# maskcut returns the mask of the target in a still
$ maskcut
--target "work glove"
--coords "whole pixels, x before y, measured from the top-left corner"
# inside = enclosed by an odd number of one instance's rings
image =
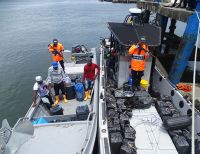
[[[55,55],[59,54],[58,53],[57,49],[56,51],[55,49],[52,53]]]

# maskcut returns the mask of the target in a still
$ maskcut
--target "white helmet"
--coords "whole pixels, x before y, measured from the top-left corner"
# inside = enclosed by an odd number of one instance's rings
[[[36,82],[38,82],[42,81],[42,77],[40,76],[36,76],[35,78]]]

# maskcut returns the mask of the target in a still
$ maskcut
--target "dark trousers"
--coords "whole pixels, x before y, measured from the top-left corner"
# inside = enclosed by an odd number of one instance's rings
[[[195,9],[197,4],[198,3],[194,0],[187,0],[188,4],[188,7],[192,9]]]
[[[58,84],[54,83],[54,89],[56,97],[58,94],[59,96],[59,91],[60,89],[63,95],[65,94],[65,90],[64,83],[62,80],[62,82]]]
[[[195,0],[180,0],[180,2],[178,6],[181,7],[183,2],[183,8],[186,8],[188,5],[188,8],[193,9],[197,8],[196,7],[196,3],[197,4]],[[177,0],[175,0],[174,4],[172,6],[174,7],[176,4]]]
[[[137,87],[140,86],[140,82],[143,75],[144,75],[144,71],[137,71],[131,70],[132,76],[132,85],[133,87]]]
[[[60,63],[60,64],[63,69],[64,73],[65,72],[64,63],[64,61],[62,60],[58,62]]]
[[[51,107],[53,103],[54,105],[54,103],[51,96],[50,97],[50,93],[49,95],[42,96],[48,99],[50,103],[51,104],[45,103],[44,104],[49,110]]]

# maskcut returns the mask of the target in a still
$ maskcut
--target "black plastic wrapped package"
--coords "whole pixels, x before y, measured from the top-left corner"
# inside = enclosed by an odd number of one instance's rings
[[[171,130],[178,129],[184,129],[191,125],[192,121],[191,117],[185,116],[182,116],[178,117],[173,117],[168,119],[164,121],[164,125],[165,125],[167,129]]]
[[[129,124],[130,123],[129,120],[129,116],[125,114],[120,114],[120,121],[124,121],[124,124]]]
[[[189,152],[189,145],[184,136],[174,136],[173,139],[172,139],[175,145],[177,150],[179,153],[180,154],[188,154]]]
[[[117,108],[116,103],[117,102],[111,102],[106,104],[107,106],[108,111],[110,109],[116,109]]]
[[[85,106],[78,106],[76,109],[76,115],[78,120],[86,120],[88,117],[89,113],[89,109],[88,105],[83,105]]]
[[[135,142],[133,141],[129,141],[131,140],[124,139],[122,145],[120,149],[120,154],[137,154],[137,149],[135,145]]]
[[[110,127],[108,127],[110,133],[113,132],[121,132],[121,129],[120,124],[114,124]]]
[[[121,147],[123,138],[120,132],[111,132],[110,135],[110,141],[111,153],[114,154],[119,154],[120,148]]]
[[[135,141],[135,139],[136,137],[134,132],[124,132],[124,139],[129,139],[127,140]]]

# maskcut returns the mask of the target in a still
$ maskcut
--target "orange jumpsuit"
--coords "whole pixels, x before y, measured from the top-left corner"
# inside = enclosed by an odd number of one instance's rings
[[[48,49],[51,54],[52,54],[52,60],[56,62],[59,62],[61,66],[63,69],[63,71],[65,71],[64,66],[63,56],[64,46],[60,43],[57,44],[57,46],[54,46],[52,42],[51,44],[48,45]]]

